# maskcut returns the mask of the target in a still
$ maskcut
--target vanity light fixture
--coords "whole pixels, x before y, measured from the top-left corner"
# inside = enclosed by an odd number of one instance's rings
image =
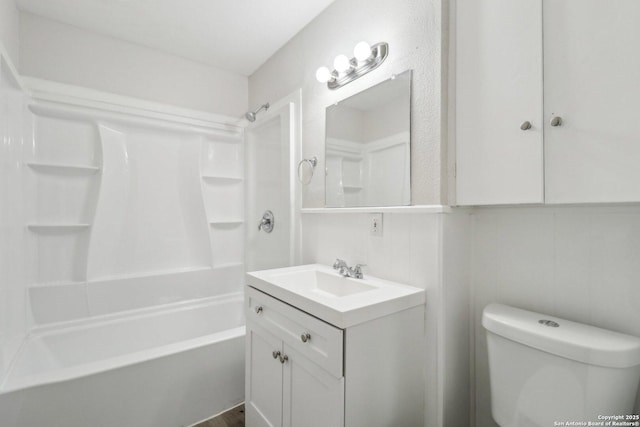
[[[354,57],[350,59],[345,55],[339,55],[334,59],[333,68],[333,72],[324,66],[317,69],[316,74],[316,79],[321,83],[326,83],[328,88],[333,90],[341,87],[349,83],[366,74],[379,66],[387,58],[389,51],[388,43],[384,42],[378,43],[372,46],[365,42],[359,42],[354,49]]]

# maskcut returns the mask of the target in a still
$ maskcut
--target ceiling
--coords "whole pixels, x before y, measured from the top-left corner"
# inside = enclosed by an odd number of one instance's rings
[[[21,10],[97,33],[139,44],[244,75],[250,75],[283,45],[335,0],[106,0],[15,0]]]

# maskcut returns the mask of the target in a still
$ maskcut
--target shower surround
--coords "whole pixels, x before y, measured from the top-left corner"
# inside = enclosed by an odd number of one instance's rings
[[[1,221],[3,237],[0,249],[2,312],[0,323],[0,419],[9,426],[40,425],[83,426],[103,418],[98,405],[43,404],[62,394],[82,396],[109,409],[112,425],[146,425],[140,412],[154,409],[139,407],[129,395],[132,390],[146,391],[146,402],[183,418],[147,419],[153,426],[195,423],[243,401],[244,331],[241,298],[244,267],[244,161],[242,128],[227,124],[230,119],[18,76],[3,54],[0,82],[2,156]],[[199,378],[194,387],[181,387],[179,399],[170,385],[178,378]],[[205,403],[202,394],[210,388],[225,389]]]

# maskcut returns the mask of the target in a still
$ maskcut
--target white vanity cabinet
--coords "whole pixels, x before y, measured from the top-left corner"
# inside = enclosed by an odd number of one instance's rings
[[[424,305],[417,306],[345,329],[336,327],[251,287],[246,287],[247,344],[246,349],[246,381],[245,402],[247,427],[338,427],[393,426],[422,427],[424,414],[423,343]]]
[[[636,0],[456,0],[456,7],[456,193],[458,205],[486,205],[491,204],[625,202],[640,201],[640,72],[640,3]]]
[[[246,426],[306,426],[313,427],[344,426],[343,331],[313,317],[259,291],[247,288],[246,397],[245,395]],[[305,334],[306,343],[301,339]]]

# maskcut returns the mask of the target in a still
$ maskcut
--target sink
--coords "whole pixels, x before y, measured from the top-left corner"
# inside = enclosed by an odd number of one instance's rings
[[[374,290],[378,288],[359,279],[349,279],[341,276],[336,272],[329,273],[312,269],[272,275],[271,279],[280,285],[287,286],[300,292],[314,292],[320,295],[324,295],[332,297],[343,297]]]
[[[425,291],[421,289],[368,275],[361,279],[343,277],[330,267],[319,264],[306,265],[250,272],[246,274],[247,285],[300,309],[340,328],[345,328],[421,304],[425,302]]]

